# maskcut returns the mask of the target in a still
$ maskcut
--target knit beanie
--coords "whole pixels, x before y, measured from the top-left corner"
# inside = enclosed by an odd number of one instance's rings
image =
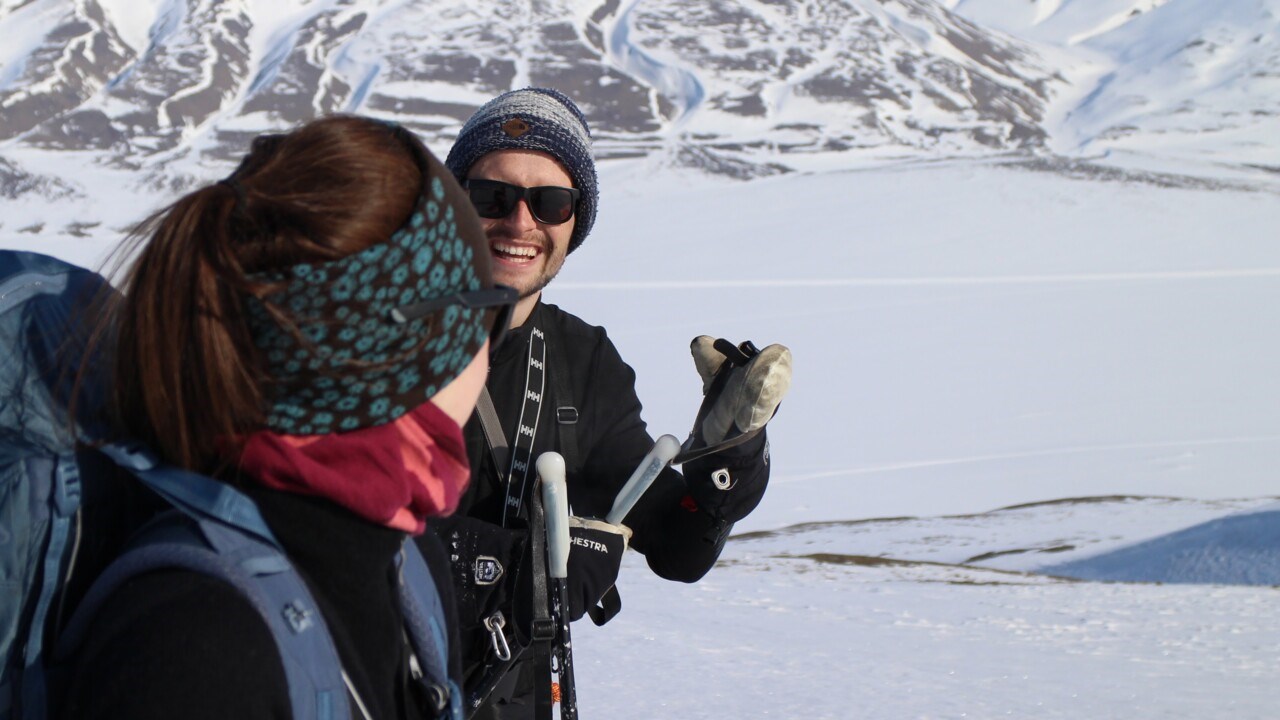
[[[450,173],[415,137],[408,142],[422,171],[422,192],[408,221],[385,241],[334,261],[298,264],[278,271],[250,276],[252,280],[274,287],[262,300],[247,296],[249,327],[269,374],[266,428],[281,434],[317,435],[348,431],[386,424],[421,406],[466,368],[488,338],[493,312],[456,305],[405,323],[394,322],[390,316],[394,308],[492,286],[487,240],[472,205]],[[395,127],[394,131],[408,137],[409,132]]]
[[[597,176],[591,149],[591,136],[585,117],[573,101],[557,90],[546,88],[526,88],[505,93],[484,104],[464,125],[444,163],[459,181],[463,182],[472,165],[485,154],[499,150],[511,149],[540,151],[550,154],[565,168],[581,195],[576,211],[575,227],[567,250],[572,253],[583,241],[594,223],[598,198]]]

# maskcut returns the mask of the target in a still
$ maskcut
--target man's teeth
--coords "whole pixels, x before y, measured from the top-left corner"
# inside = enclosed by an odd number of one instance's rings
[[[537,251],[534,247],[520,246],[496,245],[495,248],[498,252],[508,255],[531,258],[537,256]]]

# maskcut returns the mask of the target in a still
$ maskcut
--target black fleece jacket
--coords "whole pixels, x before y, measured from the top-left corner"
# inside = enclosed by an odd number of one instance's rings
[[[593,326],[551,304],[539,303],[525,324],[511,332],[493,357],[487,385],[509,441],[513,443],[525,395],[529,337],[534,327],[558,336],[565,358],[548,358],[548,373],[568,372],[571,399],[555,397],[554,385],[548,379],[532,457],[551,449],[564,453],[563,432],[575,432],[579,459],[569,458],[568,492],[573,515],[604,518],[618,493],[654,441],[641,417],[642,405],[635,392],[635,372],[622,359],[603,328]],[[734,523],[756,506],[764,493],[769,473],[764,432],[746,444],[684,465],[683,474],[668,467],[624,520],[633,531],[631,546],[644,554],[651,569],[662,578],[687,582],[698,581],[714,564]],[[467,516],[500,523],[505,490],[501,485],[479,421],[474,415],[464,430],[472,471],[472,482],[455,516]],[[711,483],[712,471],[726,467],[735,479],[731,504],[722,509],[699,508],[690,497],[685,483]],[[579,420],[572,426],[557,423],[556,407],[575,406]]]
[[[654,443],[641,417],[642,405],[635,392],[635,373],[622,359],[603,328],[590,325],[555,306],[539,302],[527,322],[510,333],[493,356],[487,386],[509,443],[515,442],[526,391],[530,335],[536,327],[548,337],[547,373],[567,375],[570,398],[559,397],[549,377],[544,390],[532,458],[552,449],[566,455],[565,432],[574,432],[577,457],[566,457],[569,472],[566,481],[572,514],[602,519],[609,511],[617,494]],[[683,474],[668,467],[623,521],[634,531],[630,546],[644,554],[651,569],[662,578],[686,582],[698,581],[716,563],[733,524],[752,510],[762,498],[769,476],[767,442],[763,432],[745,444],[683,465]],[[463,664],[470,683],[482,674],[490,640],[481,620],[498,608],[521,624],[529,585],[519,554],[527,546],[514,537],[522,530],[499,530],[507,490],[495,465],[478,418],[474,415],[464,429],[473,478],[456,514],[434,526],[462,562],[454,564],[463,642]],[[532,718],[535,675],[526,655],[479,711],[478,718]],[[466,564],[479,555],[501,556],[508,571],[503,586],[479,586],[467,579],[473,572]],[[735,482],[727,492],[700,494],[723,500],[715,507],[700,507],[687,490],[695,484],[712,485],[711,474],[719,469],[727,469]],[[578,421],[570,426],[558,423],[557,407],[575,407]],[[558,345],[563,355],[556,358],[553,346]]]
[[[176,570],[145,574],[123,585],[99,611],[80,651],[73,657],[58,717],[85,720],[173,718],[204,719],[289,720],[291,713],[283,667],[273,639],[258,613],[231,587],[195,572]],[[311,590],[332,635],[344,668],[374,719],[430,718],[408,681],[408,656],[404,639],[395,559],[406,536],[400,531],[372,524],[327,501],[259,488],[247,489]],[[448,560],[438,542],[418,542],[436,578],[448,576]],[[450,583],[440,582],[449,628],[456,628]],[[451,659],[451,674],[458,680],[457,654]]]

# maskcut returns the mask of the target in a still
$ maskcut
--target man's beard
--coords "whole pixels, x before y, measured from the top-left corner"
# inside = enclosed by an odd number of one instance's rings
[[[563,256],[553,265],[549,260],[544,266],[542,271],[528,288],[516,288],[520,293],[521,298],[527,298],[539,293],[549,285],[563,267]]]
[[[522,241],[536,240],[542,251],[539,258],[542,262],[542,266],[538,274],[531,281],[523,278],[515,287],[522,299],[528,298],[537,294],[547,287],[558,274],[563,266],[566,255],[558,255],[555,246],[545,234],[539,231],[533,231],[530,235],[523,237]],[[491,244],[495,240],[490,238]]]

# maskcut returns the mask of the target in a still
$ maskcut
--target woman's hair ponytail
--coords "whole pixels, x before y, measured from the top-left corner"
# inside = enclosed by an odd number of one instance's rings
[[[268,379],[247,322],[246,297],[267,295],[272,286],[250,276],[296,265],[343,257],[385,240],[408,219],[422,188],[422,175],[413,152],[405,143],[418,141],[382,123],[360,118],[337,116],[317,120],[289,134],[260,138],[232,177],[194,191],[140,225],[133,234],[134,242],[145,242],[123,280],[123,297],[113,313],[115,417],[124,432],[154,448],[165,460],[190,469],[212,473],[235,445],[238,437],[262,427]]]

